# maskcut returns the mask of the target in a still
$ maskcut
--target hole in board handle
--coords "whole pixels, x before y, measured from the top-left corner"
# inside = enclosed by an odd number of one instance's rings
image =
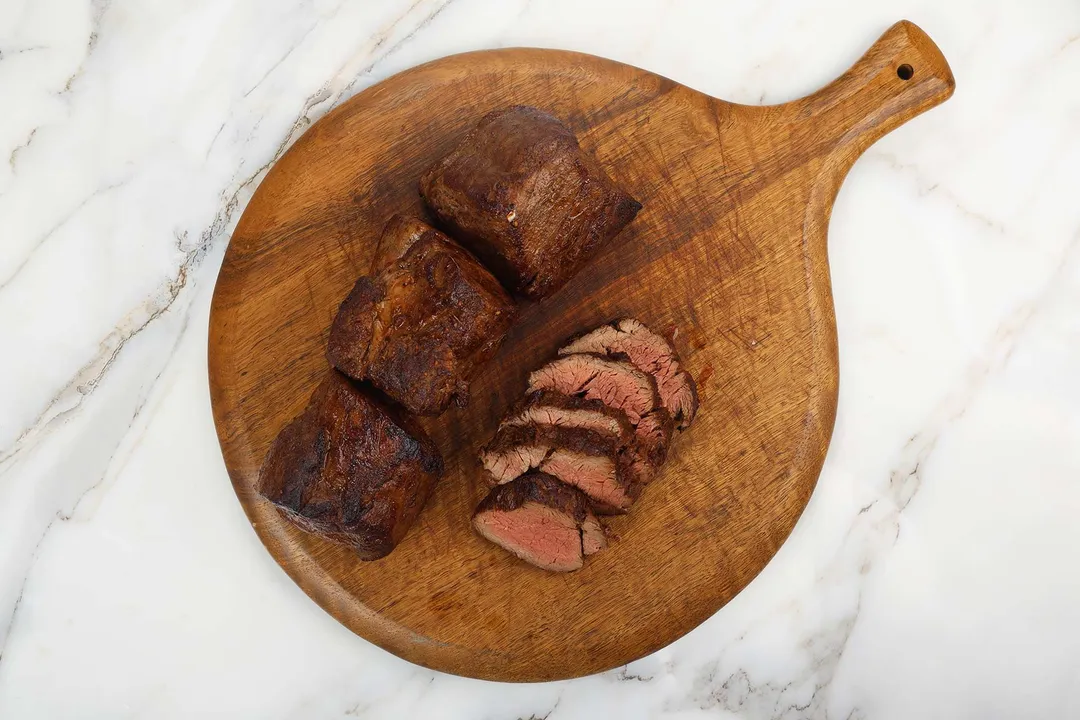
[[[910,80],[914,74],[914,68],[909,64],[904,63],[897,68],[897,76],[902,80]]]

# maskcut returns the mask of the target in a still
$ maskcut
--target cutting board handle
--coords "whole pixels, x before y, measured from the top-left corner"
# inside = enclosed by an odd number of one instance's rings
[[[955,83],[951,70],[942,52],[924,31],[909,21],[900,21],[888,29],[846,73],[819,91],[795,103],[799,106],[798,120],[815,124],[816,132],[835,133],[835,142],[832,146],[834,166],[842,175],[865,149],[882,136],[914,117],[942,103],[953,94]]]

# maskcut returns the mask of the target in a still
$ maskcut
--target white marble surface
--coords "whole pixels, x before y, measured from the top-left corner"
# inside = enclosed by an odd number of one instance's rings
[[[0,718],[228,717],[233,718],[596,718],[1080,718],[1080,12],[1076,0],[763,0],[757,3],[490,0],[0,0],[0,283]],[[231,493],[211,423],[205,361],[209,297],[229,234],[260,175],[290,141],[342,99],[407,66],[459,50],[514,45],[566,47],[629,61],[731,101],[776,102],[803,95],[838,74],[891,23],[903,16],[921,24],[944,49],[959,82],[954,99],[880,141],[856,164],[835,205],[830,242],[842,364],[839,419],[822,479],[792,538],[757,580],[725,609],[680,642],[625,669],[576,681],[522,687],[470,681],[413,667],[353,636],[306,598],[264,552]]]

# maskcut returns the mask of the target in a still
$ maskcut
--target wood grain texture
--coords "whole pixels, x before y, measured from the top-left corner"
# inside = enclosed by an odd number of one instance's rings
[[[317,122],[271,170],[256,192],[234,233],[220,273],[211,311],[209,356],[212,405],[223,452],[237,495],[260,537],[277,561],[314,600],[353,631],[403,658],[447,672],[497,680],[532,681],[573,677],[615,667],[661,648],[705,620],[750,582],[785,540],[811,495],[833,430],[838,386],[837,348],[826,251],[827,224],[834,199],[847,170],[863,150],[889,130],[950,97],[955,83],[944,57],[923,31],[904,21],[892,27],[845,75],[812,96],[778,106],[750,107],[717,100],[646,71],[587,55],[536,49],[484,51],[449,57],[403,72],[363,92]],[[392,555],[374,563],[359,562],[350,551],[295,530],[252,487],[274,434],[300,411],[327,365],[323,352],[334,311],[357,277],[365,272],[382,224],[393,212],[426,215],[416,189],[419,175],[487,111],[512,104],[536,105],[564,119],[611,175],[645,205],[635,222],[559,293],[541,304],[527,305],[499,354],[474,381],[472,405],[424,422],[446,457],[447,472],[414,528]],[[630,515],[610,521],[617,540],[573,575],[551,574],[529,567],[472,533],[469,514],[487,490],[476,455],[508,406],[522,395],[527,372],[554,354],[563,338],[619,316],[635,316],[657,330],[679,328],[676,344],[700,386],[703,407],[693,427],[674,441],[671,459]]]

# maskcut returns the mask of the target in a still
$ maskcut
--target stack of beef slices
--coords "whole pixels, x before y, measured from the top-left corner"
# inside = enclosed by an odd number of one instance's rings
[[[279,433],[262,467],[258,488],[296,527],[354,548],[362,560],[384,557],[396,547],[424,506],[443,471],[443,459],[414,416],[438,416],[451,406],[468,404],[470,380],[496,352],[517,313],[510,293],[539,301],[556,291],[633,219],[641,205],[615,185],[595,161],[582,152],[573,133],[554,117],[534,108],[518,106],[488,113],[452,152],[429,169],[419,181],[422,196],[451,237],[415,218],[392,216],[380,236],[368,274],[358,280],[341,305],[331,327],[327,357],[332,366],[302,413]],[[603,535],[587,503],[557,481],[535,477],[531,490],[575,520],[574,533],[587,526],[590,550],[603,545]],[[491,500],[493,509],[520,504],[519,483]]]
[[[559,352],[559,357],[529,375],[527,396],[509,412],[492,439],[481,452],[481,462],[496,486],[475,511],[473,525],[481,535],[530,563],[552,571],[570,571],[582,567],[584,557],[607,546],[597,515],[626,513],[665,463],[674,431],[691,425],[698,406],[695,381],[681,366],[673,344],[635,319],[622,319],[570,340]]]

